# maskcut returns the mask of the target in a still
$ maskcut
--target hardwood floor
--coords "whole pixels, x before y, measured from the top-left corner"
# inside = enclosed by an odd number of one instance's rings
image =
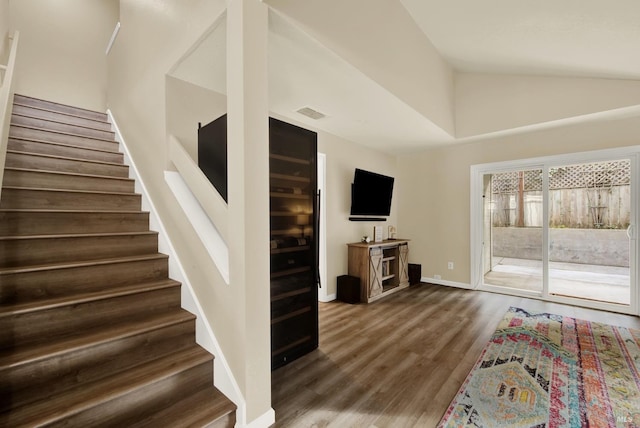
[[[640,329],[640,318],[504,295],[425,284],[420,284],[371,304],[352,305],[336,301],[319,304],[320,344],[318,349],[302,358],[272,373],[272,401],[276,416],[276,427],[435,427],[508,308],[514,306],[532,310],[541,310],[579,318]]]

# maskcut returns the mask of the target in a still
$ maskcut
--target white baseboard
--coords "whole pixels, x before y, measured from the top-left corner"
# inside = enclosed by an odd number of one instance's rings
[[[275,423],[275,411],[271,408],[266,412],[260,416],[244,426],[244,427],[249,428],[267,428]],[[236,428],[242,427],[236,423]]]
[[[319,296],[318,300],[321,302],[329,302],[337,299],[337,295],[335,293],[333,294],[332,294],[324,296]]]
[[[431,283],[433,284],[453,287],[467,289],[472,289],[474,288],[470,285],[472,284],[451,281],[439,279],[436,279],[428,277],[421,277],[421,282]]]

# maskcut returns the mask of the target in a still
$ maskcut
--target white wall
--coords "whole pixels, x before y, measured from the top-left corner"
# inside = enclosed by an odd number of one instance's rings
[[[600,79],[531,76],[467,73],[456,73],[455,88],[456,122],[456,134],[458,138],[519,127],[640,104],[640,81]]]
[[[94,110],[106,111],[107,63],[105,51],[118,17],[118,0],[9,0],[9,6],[11,29],[20,31],[19,57],[17,63],[15,92],[22,94],[65,103]]]
[[[166,82],[166,110],[167,134],[176,136],[190,155],[194,161],[198,162],[197,127],[199,121],[203,126],[226,113],[226,96],[217,92],[209,90],[167,75]]]
[[[9,0],[0,0],[0,64],[5,65],[8,57],[8,50],[10,45],[7,37],[9,33],[10,25],[9,14],[10,16],[9,7]]]
[[[399,175],[398,165],[395,157],[381,152],[375,152],[363,146],[323,132],[318,132],[318,151],[326,154],[326,187],[327,251],[327,278],[323,278],[323,286],[327,285],[327,295],[336,294],[336,277],[348,273],[348,258],[347,243],[358,242],[364,235],[373,236],[373,226],[383,226],[383,236],[387,238],[387,226],[392,225],[397,227],[398,237],[407,238],[404,234],[405,230],[398,222],[398,190],[407,185]],[[392,199],[392,211],[386,222],[354,222],[348,220],[350,211],[351,197],[351,184],[353,180],[355,167],[394,177],[394,195]]]

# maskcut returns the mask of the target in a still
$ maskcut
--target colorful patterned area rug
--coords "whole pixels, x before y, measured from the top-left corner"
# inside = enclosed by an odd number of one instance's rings
[[[439,427],[533,427],[538,428],[569,427],[640,427],[640,331],[545,313],[534,313],[516,308],[510,308],[463,384],[440,422]]]

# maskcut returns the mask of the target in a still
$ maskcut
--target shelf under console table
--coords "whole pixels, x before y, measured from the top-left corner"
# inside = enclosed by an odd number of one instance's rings
[[[408,244],[409,240],[395,239],[369,243],[361,242],[348,244],[348,274],[360,278],[360,284],[361,302],[368,303],[405,288],[409,287],[408,262],[408,255],[409,251]]]

